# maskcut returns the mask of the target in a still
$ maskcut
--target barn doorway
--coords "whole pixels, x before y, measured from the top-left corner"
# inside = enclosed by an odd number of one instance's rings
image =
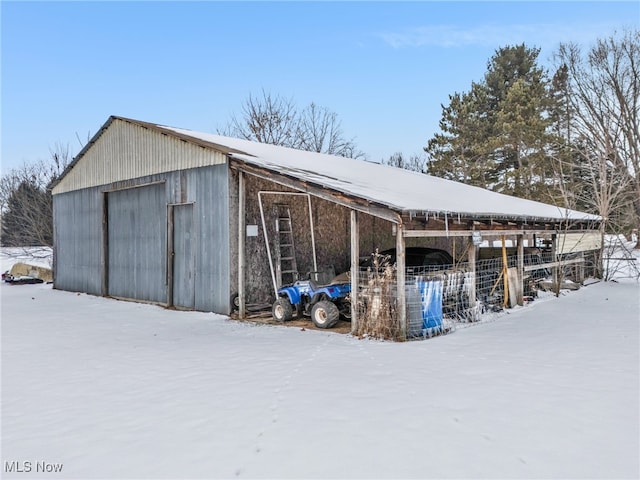
[[[169,234],[171,241],[169,282],[171,282],[171,296],[169,304],[180,308],[195,309],[195,257],[196,237],[194,233],[194,204],[190,203],[169,205]]]
[[[166,282],[166,252],[167,244],[165,184],[160,183],[132,188],[107,192],[108,210],[107,214],[108,290],[109,296],[161,303],[165,302],[167,297]]]

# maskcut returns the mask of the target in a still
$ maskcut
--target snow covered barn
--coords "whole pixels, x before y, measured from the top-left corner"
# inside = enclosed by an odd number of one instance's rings
[[[74,159],[53,190],[54,224],[54,288],[229,315],[234,297],[241,317],[249,305],[273,302],[275,288],[288,281],[291,270],[302,274],[331,266],[332,272],[358,272],[358,258],[377,249],[397,248],[399,317],[404,320],[404,253],[407,246],[433,245],[460,252],[461,241],[465,243],[464,255],[473,269],[479,241],[508,235],[520,250],[526,239],[534,235],[555,239],[560,232],[579,233],[574,243],[594,242],[600,217],[505,195],[455,182],[374,163],[268,145],[112,116]],[[351,275],[352,291],[358,292],[358,274]],[[284,217],[290,230],[281,228]],[[281,238],[289,230],[290,238]]]

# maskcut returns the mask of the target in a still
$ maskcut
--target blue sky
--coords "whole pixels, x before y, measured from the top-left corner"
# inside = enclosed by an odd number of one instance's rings
[[[249,95],[260,94],[262,90],[294,100],[301,108],[312,101],[337,113],[344,131],[375,162],[399,151],[407,155],[419,153],[438,128],[442,103],[448,103],[448,94],[469,90],[472,81],[482,80],[488,59],[500,47],[522,43],[541,48],[540,61],[545,66],[560,42],[575,42],[587,48],[598,38],[609,36],[617,29],[640,26],[640,1],[613,2],[480,2],[166,2],[19,2],[1,1],[1,137],[2,171],[49,157],[56,144],[69,144],[73,155],[80,150],[79,138],[95,133],[111,114],[210,133],[226,125],[232,113],[238,113]]]

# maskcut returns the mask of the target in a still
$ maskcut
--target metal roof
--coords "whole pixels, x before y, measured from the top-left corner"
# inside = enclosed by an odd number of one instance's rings
[[[527,220],[536,221],[601,221],[600,216],[494,192],[474,186],[372,162],[294,149],[240,139],[182,129],[118,117],[111,117],[92,141],[76,158],[67,171],[83,156],[102,131],[115,119],[142,126],[179,139],[221,152],[238,161],[327,189],[371,202],[399,213],[423,212],[433,214],[459,215],[470,218]]]
[[[481,188],[424,174],[377,163],[294,149],[164,126],[157,126],[162,129],[178,133],[182,136],[191,136],[199,140],[223,146],[236,152],[229,153],[230,157],[336,191],[383,205],[396,212],[425,212],[483,218],[525,218],[540,220],[561,220],[600,221],[600,216],[498,193]]]

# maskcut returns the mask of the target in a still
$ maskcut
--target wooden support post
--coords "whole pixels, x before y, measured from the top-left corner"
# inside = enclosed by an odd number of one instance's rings
[[[350,269],[351,277],[351,333],[354,334],[358,331],[358,307],[357,309],[359,293],[359,236],[358,213],[356,210],[351,210],[350,215],[351,250],[351,265]]]
[[[238,277],[237,281],[238,295],[238,300],[239,304],[238,311],[239,318],[245,318],[246,312],[245,285],[245,242],[246,238],[245,203],[245,188],[244,173],[238,170]]]
[[[405,290],[406,278],[405,243],[405,239],[403,233],[404,227],[402,223],[396,224],[396,262],[397,270],[396,274],[397,278],[397,312],[401,339],[405,341],[407,337],[406,300],[406,292]]]
[[[468,262],[469,272],[468,272],[470,283],[468,290],[470,313],[470,321],[477,321],[477,310],[476,275],[476,246],[473,241],[473,237],[471,237],[468,252]]]
[[[456,244],[457,238],[454,237],[452,241],[452,257],[454,265],[455,266],[457,262],[456,253]]]
[[[502,258],[503,266],[502,270],[503,286],[503,307],[508,307],[509,303],[509,298],[508,275],[508,263],[506,249],[506,240],[505,235],[501,235],[502,249]]]
[[[552,286],[553,290],[557,296],[559,296],[560,288],[560,283],[559,272],[557,264],[557,234],[554,232],[551,236],[551,252],[552,262],[555,264],[552,268]]]
[[[517,250],[518,272],[518,278],[517,305],[522,306],[525,304],[523,299],[524,295],[524,235],[517,235]]]

